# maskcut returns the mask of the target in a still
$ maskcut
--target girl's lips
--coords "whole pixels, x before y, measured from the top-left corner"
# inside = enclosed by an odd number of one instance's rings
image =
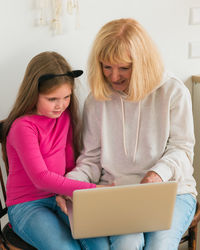
[[[53,111],[54,114],[61,114],[61,111]]]

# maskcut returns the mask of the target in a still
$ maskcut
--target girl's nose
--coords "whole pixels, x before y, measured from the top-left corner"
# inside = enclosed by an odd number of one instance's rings
[[[62,101],[58,100],[57,99],[56,106],[55,104],[56,109],[60,109],[62,106]]]

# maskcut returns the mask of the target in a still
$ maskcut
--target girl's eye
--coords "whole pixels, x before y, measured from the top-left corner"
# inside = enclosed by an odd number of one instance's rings
[[[71,97],[71,93],[70,95],[64,97],[64,99],[67,99]]]
[[[48,100],[51,102],[55,101],[57,99],[55,98],[49,98]]]

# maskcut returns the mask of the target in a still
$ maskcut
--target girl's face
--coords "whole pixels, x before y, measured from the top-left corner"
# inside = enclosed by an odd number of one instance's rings
[[[38,115],[42,115],[51,118],[56,118],[60,117],[63,112],[69,105],[70,104],[71,88],[70,84],[66,83],[64,83],[57,88],[51,92],[47,94],[39,94],[37,103],[36,108],[36,112]]]
[[[111,85],[114,90],[125,92],[128,90],[130,80],[132,71],[132,64],[130,63],[112,64],[110,64],[106,62],[102,62],[102,67],[103,73],[106,79]]]

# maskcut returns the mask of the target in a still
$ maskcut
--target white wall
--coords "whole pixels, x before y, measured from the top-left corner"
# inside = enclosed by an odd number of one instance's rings
[[[30,59],[39,52],[47,50],[54,50],[63,54],[68,60],[74,68],[81,68],[85,70],[89,49],[95,35],[101,26],[108,21],[116,18],[127,17],[131,17],[140,21],[149,32],[159,47],[167,68],[177,74],[190,88],[190,75],[199,73],[199,67],[200,59],[188,59],[188,42],[199,40],[200,26],[196,25],[189,25],[189,9],[192,7],[200,6],[199,0],[161,0],[120,0],[79,0],[80,6],[80,27],[77,31],[74,27],[74,16],[67,15],[63,18],[64,24],[64,35],[53,36],[51,31],[47,26],[38,28],[35,24],[37,13],[34,0],[20,0],[16,1],[12,0],[0,1],[1,5],[0,12],[0,75],[1,79],[0,84],[0,119],[4,117],[7,113],[12,104],[21,81],[27,64]],[[88,92],[85,75],[83,76],[80,83],[83,88],[81,101],[83,101]]]
[[[0,0],[1,5],[0,10],[0,112],[0,119],[3,119],[7,114],[16,96],[17,91],[22,79],[27,64],[31,58],[41,51],[54,50],[64,55],[74,68],[85,70],[89,49],[95,35],[101,26],[110,20],[123,17],[131,17],[136,19],[141,22],[151,35],[157,44],[162,54],[165,63],[168,70],[172,71],[184,81],[191,91],[191,75],[196,74],[200,74],[200,58],[192,59],[188,58],[188,45],[190,41],[200,41],[200,25],[189,25],[189,15],[191,7],[200,7],[200,0],[104,0],[79,0],[80,6],[80,27],[77,31],[74,27],[74,16],[67,15],[63,18],[64,24],[64,35],[53,36],[48,27],[36,27],[35,20],[37,14],[34,0]],[[81,94],[80,99],[82,104],[88,92],[86,76],[84,75],[79,82]]]

